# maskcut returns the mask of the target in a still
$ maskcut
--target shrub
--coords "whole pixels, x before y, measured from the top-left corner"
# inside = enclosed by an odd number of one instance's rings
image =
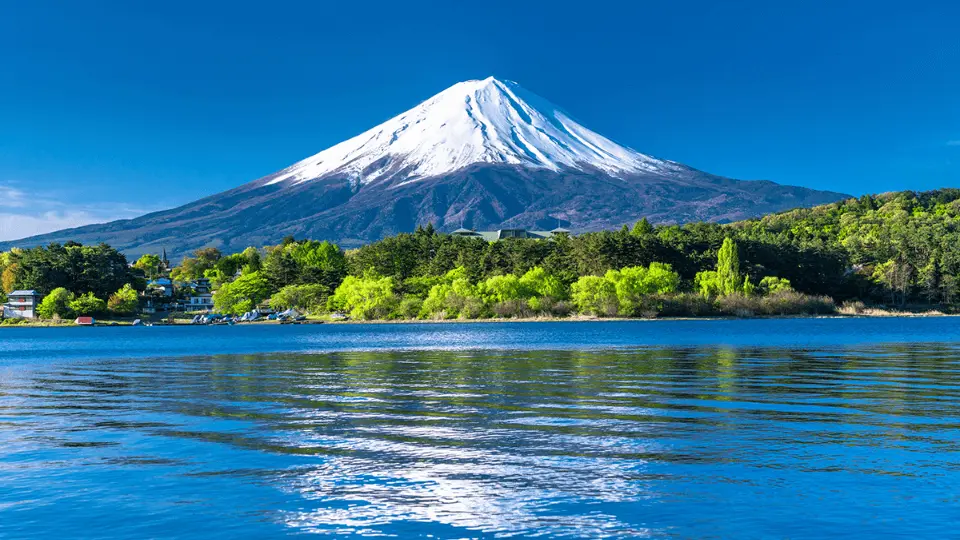
[[[495,315],[499,317],[511,318],[512,317],[528,317],[532,316],[533,312],[530,308],[527,301],[526,302],[521,299],[515,299],[497,303],[493,305],[492,310]]]
[[[401,300],[397,309],[397,313],[399,317],[407,319],[414,319],[419,317],[423,305],[423,301],[420,297],[413,295],[406,295]]]
[[[659,313],[661,316],[674,317],[693,317],[714,315],[718,314],[718,309],[715,303],[711,300],[699,294],[689,293],[671,295],[661,297]]]
[[[770,294],[792,289],[791,283],[789,280],[771,276],[765,276],[760,280],[759,287],[760,291],[764,294]]]
[[[830,314],[836,312],[836,306],[831,298],[824,296],[813,296],[804,294],[791,290],[780,290],[780,291],[759,299],[759,311],[767,315]]]
[[[74,301],[75,296],[63,287],[52,290],[43,300],[37,309],[37,314],[43,319],[66,318],[72,318],[73,312],[70,304]]]
[[[614,283],[608,279],[596,276],[584,276],[572,285],[571,289],[573,302],[581,313],[602,316],[615,316],[618,312],[618,301],[616,287]]]
[[[432,288],[421,309],[422,317],[441,318],[477,318],[484,312],[484,304],[479,295],[478,287],[474,286],[465,278],[456,278],[452,283],[436,285]]]
[[[759,303],[757,299],[748,297],[740,293],[734,293],[719,297],[717,301],[719,309],[722,313],[739,317],[753,317],[759,308]]]
[[[568,291],[561,281],[556,277],[548,274],[542,267],[534,267],[527,272],[520,278],[520,282],[526,294],[542,298],[551,298],[555,300],[562,300],[568,297]]]
[[[708,298],[721,296],[722,290],[718,275],[716,271],[705,271],[699,272],[695,275],[694,283],[701,296]]]
[[[541,304],[542,309],[547,313],[555,317],[565,317],[574,311],[574,307],[570,302],[564,301],[546,301],[550,299],[545,299]]]
[[[107,309],[107,303],[103,300],[96,297],[92,292],[75,298],[69,305],[70,310],[77,316],[95,316],[105,313]]]
[[[394,314],[399,303],[398,299],[394,291],[394,279],[389,277],[380,277],[372,274],[359,278],[352,276],[347,276],[328,301],[328,306],[333,310],[339,310],[348,311],[353,319],[382,319],[387,318]]]
[[[611,270],[606,273],[605,279],[615,284],[616,294],[619,304],[619,313],[624,315],[635,316],[649,310],[645,305],[645,298],[651,295],[672,293],[676,292],[680,284],[680,276],[672,270],[671,265],[653,262],[647,267],[638,266],[634,267],[627,267],[620,270]]]
[[[324,284],[308,284],[304,285],[289,285],[281,289],[272,295],[270,299],[270,307],[275,310],[280,311],[290,308],[294,308],[302,310],[314,310],[325,306],[329,295],[329,290]]]
[[[866,306],[862,301],[856,300],[854,301],[846,301],[840,306],[839,312],[846,315],[858,315],[864,313]]]
[[[236,314],[248,312],[269,296],[270,286],[265,276],[258,272],[254,272],[240,276],[234,282],[224,283],[213,295],[215,309],[222,313]]]
[[[130,284],[126,284],[123,288],[110,296],[107,302],[107,307],[111,313],[119,315],[130,315],[136,312],[139,306],[139,301],[137,292]]]

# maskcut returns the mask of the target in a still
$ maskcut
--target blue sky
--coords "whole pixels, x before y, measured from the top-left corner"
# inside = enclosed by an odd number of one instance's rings
[[[955,37],[960,8],[957,2],[703,2],[699,1],[581,2],[352,2],[270,1],[61,2],[0,0],[0,239],[173,206],[241,184],[281,168],[384,121],[458,81],[492,75],[515,81],[570,111],[584,125],[634,149],[732,178],[758,179],[854,193],[956,186],[960,177],[960,41]]]

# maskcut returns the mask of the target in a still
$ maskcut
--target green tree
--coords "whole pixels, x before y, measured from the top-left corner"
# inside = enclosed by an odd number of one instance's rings
[[[182,281],[192,281],[201,278],[205,276],[205,272],[215,267],[222,257],[222,253],[217,248],[209,247],[195,250],[191,256],[184,257],[180,266],[174,269],[171,273],[171,278]]]
[[[635,224],[630,234],[637,236],[644,236],[652,234],[654,232],[654,228],[647,219],[646,216],[639,221]]]
[[[367,320],[388,318],[393,315],[398,304],[399,300],[395,292],[395,283],[393,278],[370,274],[361,278],[350,276],[346,277],[327,302],[330,309],[349,312],[351,318]]]
[[[243,275],[232,282],[223,284],[219,289],[215,291],[213,297],[215,310],[222,313],[231,314],[238,314],[250,311],[269,296],[271,290],[267,279],[259,272]]]
[[[479,288],[462,276],[433,287],[422,305],[421,315],[425,317],[456,318],[471,319],[480,317],[484,312],[484,307]]]
[[[615,283],[605,278],[596,276],[583,276],[571,286],[571,296],[574,304],[580,313],[602,316],[615,316],[618,312],[618,301]]]
[[[64,319],[72,317],[73,313],[71,308],[71,304],[74,300],[74,295],[64,288],[60,287],[53,290],[45,296],[43,300],[37,309],[37,313],[41,318],[46,319],[60,318]]]
[[[697,289],[704,298],[710,298],[720,296],[722,295],[722,289],[717,271],[703,271],[696,274],[694,282]]]
[[[119,315],[129,315],[134,313],[138,310],[139,304],[138,292],[129,284],[127,284],[115,293],[110,296],[107,302],[107,307],[111,313]]]
[[[771,294],[783,291],[789,291],[793,290],[789,280],[771,276],[766,276],[760,280],[759,287],[760,291],[764,294]]]
[[[345,254],[335,243],[312,241],[294,241],[267,249],[267,257],[262,264],[262,271],[273,287],[280,288],[296,284],[321,284],[332,290],[336,288],[347,274],[348,266]],[[247,262],[252,267],[254,262]],[[251,256],[247,261],[253,261]]]
[[[520,279],[516,276],[511,274],[490,277],[480,285],[479,292],[486,303],[497,303],[515,300],[525,299],[531,296],[523,286]]]
[[[562,281],[558,278],[550,274],[541,267],[537,266],[532,268],[523,275],[520,279],[520,284],[524,291],[533,297],[548,298],[555,300],[562,300],[568,296],[568,292]]]
[[[162,264],[162,260],[158,255],[152,254],[145,254],[136,261],[133,266],[142,271],[147,278],[152,280],[157,278],[160,274],[160,269]]]
[[[743,288],[743,277],[740,273],[740,267],[739,252],[737,244],[729,237],[724,239],[723,244],[718,253],[717,268],[717,278],[720,291],[722,295],[727,295],[741,292]]]
[[[69,303],[70,312],[78,316],[96,316],[106,313],[107,309],[107,303],[103,300],[97,297],[92,293],[87,293],[77,297]]]
[[[301,310],[314,310],[324,307],[330,292],[326,286],[321,284],[308,284],[304,285],[289,285],[283,288],[272,295],[270,299],[270,307],[276,310],[284,310],[290,308],[295,308]]]
[[[16,288],[17,271],[19,268],[19,263],[14,262],[6,266],[0,276],[0,283],[4,292],[8,293],[13,292]]]
[[[606,273],[605,279],[614,283],[619,307],[620,314],[635,316],[639,314],[645,297],[652,295],[674,293],[678,291],[680,284],[680,277],[669,265],[655,262],[646,267],[639,266],[633,267],[627,267],[620,270],[611,270]]]

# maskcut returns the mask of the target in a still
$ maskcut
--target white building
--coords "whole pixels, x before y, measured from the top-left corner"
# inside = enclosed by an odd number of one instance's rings
[[[19,290],[8,293],[8,300],[3,306],[3,316],[14,318],[36,318],[36,309],[40,302],[40,296],[35,290]]]
[[[186,306],[185,307],[185,311],[189,311],[212,310],[214,306],[213,297],[212,293],[198,293],[188,297]]]

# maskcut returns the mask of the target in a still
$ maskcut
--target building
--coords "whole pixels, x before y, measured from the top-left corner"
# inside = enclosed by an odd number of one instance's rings
[[[191,311],[212,310],[214,306],[213,299],[213,295],[210,293],[198,293],[188,297],[184,307],[186,311]]]
[[[200,278],[190,283],[190,287],[197,293],[203,294],[210,293],[212,289],[210,279],[206,278]]]
[[[569,235],[571,231],[559,227],[550,231],[531,231],[524,229],[502,229],[495,231],[478,231],[462,228],[455,230],[450,234],[453,236],[481,238],[489,242],[493,242],[505,239],[512,238],[549,239],[561,234]]]
[[[161,277],[147,283],[147,291],[156,296],[167,298],[172,298],[175,293],[175,289],[173,281],[169,278],[165,277]]]
[[[40,296],[35,290],[19,290],[11,292],[8,296],[7,303],[3,304],[3,317],[20,318],[28,318],[32,319],[37,317],[36,310],[40,302]]]
[[[209,278],[200,278],[188,284],[193,292],[187,296],[184,307],[185,311],[191,311],[212,310],[214,306],[211,283]]]

